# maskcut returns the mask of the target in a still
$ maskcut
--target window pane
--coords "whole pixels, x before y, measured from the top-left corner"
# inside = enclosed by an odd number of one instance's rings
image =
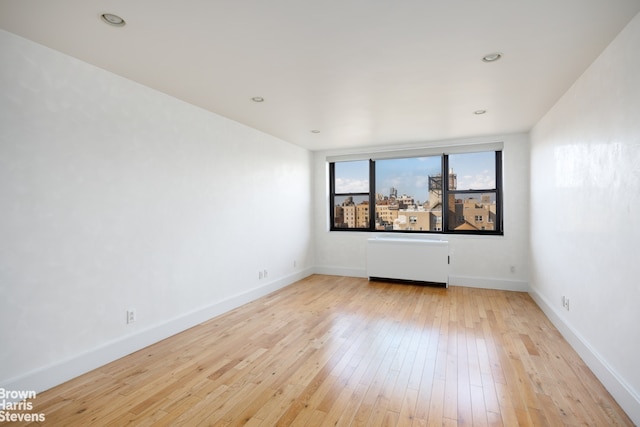
[[[369,228],[369,203],[368,196],[334,196],[334,228]]]
[[[398,230],[441,231],[442,199],[441,174],[441,156],[382,160],[376,161],[376,230]]]
[[[463,193],[449,194],[448,201],[449,219],[448,230],[464,231],[495,230],[496,220],[496,194],[493,192],[485,193]]]
[[[359,161],[339,162],[335,163],[335,194],[354,193],[369,193],[369,161],[365,160],[366,161]]]
[[[477,153],[453,154],[449,155],[449,190],[471,190],[496,189],[496,181],[495,152],[480,152]]]

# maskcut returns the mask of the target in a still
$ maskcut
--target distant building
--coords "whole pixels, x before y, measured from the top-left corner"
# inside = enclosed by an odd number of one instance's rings
[[[356,205],[352,197],[350,196],[345,198],[343,203],[334,207],[334,226],[337,228],[368,228],[369,224],[369,201],[364,201]]]
[[[356,228],[369,228],[369,201],[364,201],[356,206]]]
[[[392,187],[388,196],[379,193],[375,195],[375,230],[384,230],[442,231],[443,223],[443,201],[442,174],[428,176],[428,200],[420,205],[416,204],[414,197],[409,195],[397,196],[398,190]],[[496,204],[489,195],[473,194],[464,199],[456,198],[456,194],[450,194],[448,200],[448,230],[495,230],[496,212]],[[354,202],[353,197],[346,197],[343,203],[334,207],[334,224],[336,228],[368,228],[371,212],[369,201],[363,201],[358,204]],[[451,169],[448,175],[449,190],[457,190],[457,176]]]
[[[415,202],[413,197],[405,194],[404,194],[400,197],[396,198],[398,205],[400,209],[405,209],[410,208],[415,206]]]
[[[465,199],[455,199],[454,195],[450,195],[449,200],[449,228],[453,230],[495,230],[496,210],[496,204],[494,200],[493,203],[488,195],[482,195],[479,199],[472,197]]]
[[[395,219],[398,217],[398,204],[380,203],[382,204],[376,204],[375,210],[376,220],[376,230],[392,230]]]

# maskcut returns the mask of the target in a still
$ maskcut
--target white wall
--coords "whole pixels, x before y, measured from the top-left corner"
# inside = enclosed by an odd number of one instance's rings
[[[312,270],[312,156],[310,152],[0,30],[0,310],[0,384],[11,389],[44,389],[309,274]],[[137,323],[126,325],[125,312],[129,308],[137,309]],[[258,280],[258,270],[268,269],[268,279]]]
[[[640,261],[638,245],[640,238],[640,57],[640,15],[631,22],[531,132],[531,278],[532,294],[636,423],[640,425],[640,309]],[[560,298],[564,295],[570,299],[569,312],[562,308]]]
[[[455,285],[528,291],[528,222],[529,182],[529,146],[528,135],[516,134],[462,140],[444,141],[408,146],[402,148],[419,148],[434,145],[468,145],[503,141],[504,223],[504,236],[471,236],[432,234],[426,236],[449,241],[451,259],[450,274],[450,284]],[[350,151],[315,152],[315,211],[316,271],[328,274],[341,274],[366,277],[366,240],[373,235],[386,233],[350,232],[329,232],[329,202],[327,157],[358,152]],[[511,272],[511,266],[515,267],[515,272]],[[383,147],[393,149],[399,147]]]

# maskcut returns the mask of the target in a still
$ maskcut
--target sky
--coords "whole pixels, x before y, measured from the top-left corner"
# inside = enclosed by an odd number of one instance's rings
[[[441,156],[436,156],[428,157],[382,160],[376,160],[376,192],[389,196],[390,188],[394,186],[398,191],[398,196],[405,194],[423,202],[428,199],[428,176],[439,173],[441,169]],[[453,154],[449,155],[449,166],[457,176],[457,189],[488,189],[495,188],[495,152],[482,152],[477,153]],[[368,160],[362,161],[344,162],[336,163],[336,193],[359,192],[368,192]]]

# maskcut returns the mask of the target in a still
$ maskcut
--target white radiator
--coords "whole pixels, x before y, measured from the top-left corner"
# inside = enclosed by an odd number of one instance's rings
[[[442,283],[448,286],[449,264],[449,256],[448,241],[421,239],[413,239],[397,237],[378,237],[368,239],[367,248],[367,276],[371,279],[390,279],[414,281]]]

